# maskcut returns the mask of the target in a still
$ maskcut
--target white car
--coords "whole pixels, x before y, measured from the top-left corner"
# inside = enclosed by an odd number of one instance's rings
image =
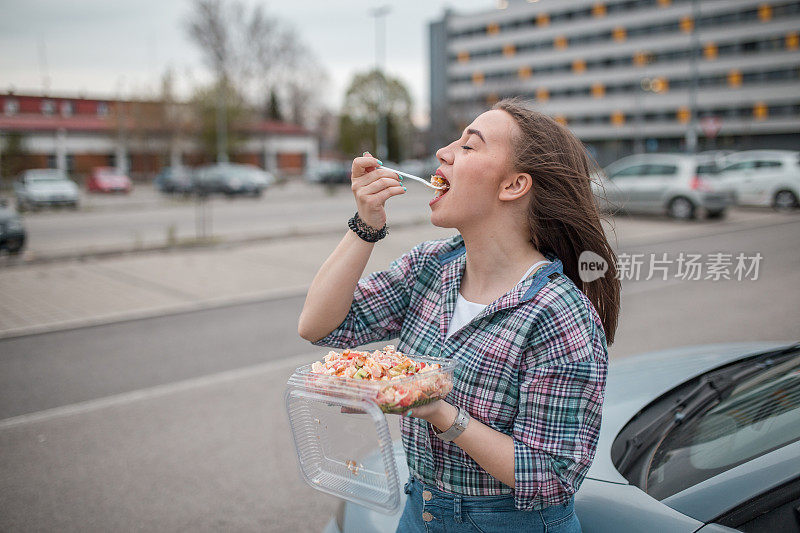
[[[592,186],[600,208],[610,212],[622,211],[666,214],[675,219],[693,219],[702,208],[707,218],[722,218],[734,200],[734,191],[718,179],[718,169],[713,158],[693,155],[677,154],[640,154],[625,157],[606,167],[604,172],[592,176]]]
[[[721,171],[720,176],[724,184],[734,189],[738,205],[771,206],[777,209],[797,209],[800,205],[800,152],[785,150],[753,150],[734,153],[726,157],[726,165]]]
[[[575,509],[583,530],[588,533],[652,532],[689,533],[780,532],[797,531],[800,496],[800,342],[743,342],[681,347],[610,361],[600,432],[595,458],[575,497]],[[396,531],[407,496],[401,491],[400,511],[390,516],[344,500],[325,528],[323,533],[379,533]],[[397,443],[394,454],[401,485],[409,477],[402,445]],[[363,461],[364,470],[379,471],[383,458],[376,452]]]
[[[55,169],[30,169],[22,172],[14,183],[14,190],[17,202],[17,210],[22,211],[30,209],[37,209],[44,206],[54,206],[67,205],[76,210],[80,202],[78,186],[66,176],[65,172]]]

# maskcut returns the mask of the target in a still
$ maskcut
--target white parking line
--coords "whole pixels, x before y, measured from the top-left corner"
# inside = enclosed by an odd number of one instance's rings
[[[27,414],[12,417],[0,420],[0,431],[24,425],[52,420],[91,412],[111,407],[122,406],[141,401],[148,400],[247,378],[268,373],[278,368],[286,366],[297,366],[317,360],[320,356],[319,352],[312,354],[307,354],[279,359],[260,364],[152,387],[137,390],[78,403],[70,404]]]

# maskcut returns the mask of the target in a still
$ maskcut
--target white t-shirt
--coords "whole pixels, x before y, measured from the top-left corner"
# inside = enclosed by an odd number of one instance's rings
[[[488,306],[485,304],[476,303],[466,300],[459,291],[452,319],[447,332],[447,339],[462,327],[468,323]],[[543,260],[536,263],[530,267],[517,284],[522,283],[538,266],[547,263],[551,262],[547,260]]]

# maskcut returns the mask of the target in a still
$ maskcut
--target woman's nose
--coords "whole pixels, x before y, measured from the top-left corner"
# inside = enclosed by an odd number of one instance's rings
[[[450,145],[441,148],[437,150],[436,155],[437,159],[441,162],[445,164],[452,164],[452,150],[450,150]]]

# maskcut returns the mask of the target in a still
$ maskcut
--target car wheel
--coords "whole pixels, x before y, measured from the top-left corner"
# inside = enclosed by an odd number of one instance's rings
[[[70,208],[73,210],[77,210],[79,206],[80,205],[76,202],[70,204]]]
[[[706,213],[706,218],[711,219],[720,219],[724,218],[727,212],[725,209],[721,209],[723,210],[711,210]]]
[[[10,240],[7,244],[7,250],[9,254],[16,255],[20,253],[23,247],[24,243],[22,239],[16,239]]]
[[[688,198],[682,197],[673,198],[668,205],[668,213],[671,218],[682,220],[687,220],[695,218],[695,206]]]
[[[786,190],[781,190],[776,193],[773,199],[773,208],[780,211],[787,211],[792,210],[798,207],[798,200],[792,191]]]

